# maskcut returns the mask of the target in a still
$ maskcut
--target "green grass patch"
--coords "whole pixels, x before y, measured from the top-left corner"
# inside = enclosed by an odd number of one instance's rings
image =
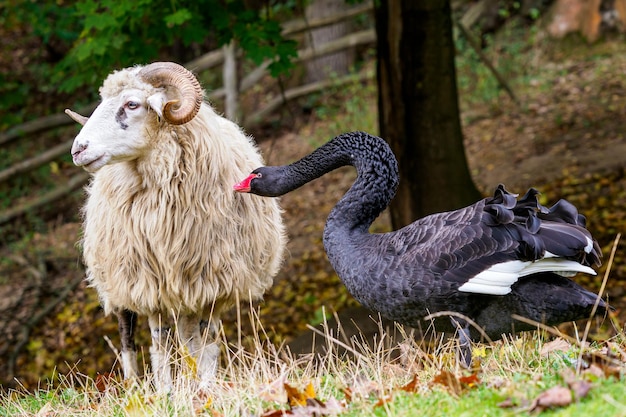
[[[0,396],[0,416],[157,416],[232,416],[249,415],[271,417],[282,415],[315,416],[506,416],[571,416],[590,415],[617,416],[626,414],[626,386],[624,378],[626,346],[623,334],[602,343],[587,345],[581,355],[581,344],[535,332],[485,345],[477,344],[474,349],[475,366],[470,370],[459,368],[455,358],[455,342],[442,340],[427,345],[405,334],[402,328],[394,329],[403,337],[393,338],[387,334],[374,343],[356,338],[343,341],[337,329],[326,329],[320,336],[326,339],[326,352],[295,357],[284,347],[262,342],[264,330],[257,326],[257,342],[253,349],[247,350],[227,342],[223,343],[223,363],[213,385],[207,389],[200,389],[188,363],[194,359],[184,358],[173,365],[177,376],[173,389],[164,395],[154,392],[149,376],[133,381],[122,381],[116,373],[89,378],[75,370],[65,375],[59,375],[44,388],[29,392],[25,390],[10,391]]]

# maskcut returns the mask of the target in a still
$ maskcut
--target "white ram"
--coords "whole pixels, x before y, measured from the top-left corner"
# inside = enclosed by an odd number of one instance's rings
[[[197,359],[200,381],[206,385],[214,376],[220,354],[213,332],[222,312],[238,300],[259,299],[271,285],[281,263],[285,242],[285,234],[278,205],[273,199],[250,199],[233,192],[231,185],[263,162],[257,148],[236,124],[217,114],[203,99],[204,93],[195,76],[180,65],[172,63],[155,63],[121,70],[109,75],[99,90],[102,100],[89,119],[66,109],[67,114],[84,126],[75,139],[71,151],[74,163],[92,173],[84,209],[82,246],[88,281],[97,291],[106,314],[113,313],[118,317],[122,348],[122,366],[125,379],[138,374],[134,332],[138,315],[147,315],[152,336],[151,363],[157,389],[169,389],[172,383],[168,343],[171,325],[175,322],[179,338]]]

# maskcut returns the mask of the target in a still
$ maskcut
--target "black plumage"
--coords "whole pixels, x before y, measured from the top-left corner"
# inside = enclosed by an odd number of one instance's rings
[[[286,166],[260,167],[234,188],[238,191],[267,196],[280,196],[341,166],[353,165],[359,174],[351,188],[330,212],[322,239],[330,262],[352,295],[364,306],[400,323],[414,327],[422,327],[424,318],[432,313],[453,311],[473,320],[493,340],[513,331],[533,330],[534,326],[512,319],[513,313],[550,326],[589,317],[597,297],[566,277],[578,272],[595,273],[589,266],[600,263],[600,248],[585,227],[585,220],[569,202],[561,200],[549,209],[538,203],[536,190],[531,189],[520,200],[500,185],[493,196],[458,210],[430,215],[396,231],[379,234],[369,233],[369,227],[394,196],[399,181],[396,157],[383,139],[362,132],[351,132],[338,136],[300,160]],[[469,339],[479,339],[480,333],[461,317],[440,317],[435,320],[435,329],[442,331],[459,331],[464,362],[469,363]],[[600,299],[598,311],[604,311],[608,306]]]

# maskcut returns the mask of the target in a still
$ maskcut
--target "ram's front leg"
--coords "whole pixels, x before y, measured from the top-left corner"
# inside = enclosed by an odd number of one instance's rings
[[[138,376],[138,372],[137,355],[134,337],[134,333],[137,321],[137,314],[128,310],[123,310],[116,313],[121,342],[121,360],[124,377],[124,379],[134,378]]]
[[[179,317],[178,324],[179,338],[186,348],[188,352],[194,359],[197,365],[197,376],[200,382],[200,387],[205,388],[213,382],[217,371],[218,362],[220,350],[218,345],[214,342],[215,330],[215,326],[209,326],[207,321],[203,320],[196,316]]]
[[[198,367],[199,371],[200,387],[205,388],[214,382],[219,364],[220,347],[217,342],[217,338],[220,322],[219,320],[214,317],[208,320],[201,320],[199,324],[202,345],[199,356],[199,365]]]
[[[157,391],[162,393],[171,391],[172,387],[171,361],[171,339],[170,335],[171,327],[166,319],[157,314],[149,316],[149,326],[151,331],[152,341],[150,352],[153,377],[155,387]]]

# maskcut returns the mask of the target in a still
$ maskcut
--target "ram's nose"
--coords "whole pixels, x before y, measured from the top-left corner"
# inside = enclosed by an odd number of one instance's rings
[[[85,150],[87,149],[88,145],[87,143],[81,143],[76,141],[75,140],[71,149],[71,154],[73,158],[74,162],[76,162],[76,158]]]

